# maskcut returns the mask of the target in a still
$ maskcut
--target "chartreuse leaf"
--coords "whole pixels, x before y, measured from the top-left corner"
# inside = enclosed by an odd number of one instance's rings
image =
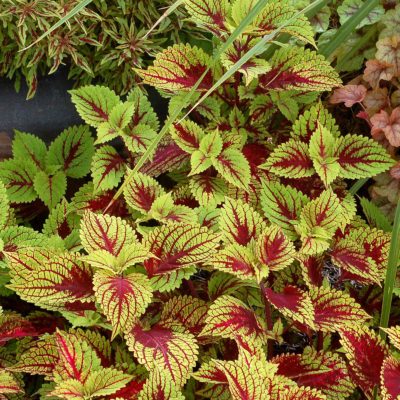
[[[217,1],[213,0],[187,0],[184,2],[187,10],[190,15],[191,19],[201,26],[203,26],[216,35],[220,36],[229,32],[229,21],[231,6],[228,0]]]
[[[125,172],[125,161],[119,154],[115,148],[109,145],[103,145],[96,150],[92,160],[91,171],[95,192],[99,192],[109,190],[119,185],[119,183]]]
[[[2,181],[0,181],[0,230],[3,230],[6,226],[9,216],[10,209],[9,204],[8,196],[7,195],[7,191]]]
[[[47,152],[47,146],[41,139],[36,136],[16,130],[15,129],[15,133],[12,144],[12,150],[14,159],[24,160],[28,160],[34,163],[39,169],[43,169],[45,165],[45,161]]]
[[[68,177],[77,178],[81,178],[87,175],[90,170],[91,159],[94,153],[94,142],[88,127],[84,125],[74,126],[66,129],[50,144],[46,160],[47,167],[48,166],[60,167]]]
[[[177,223],[165,225],[158,227],[145,236],[143,242],[144,246],[157,258],[152,258],[145,261],[144,265],[150,277],[171,272],[182,268],[189,267],[201,262],[208,260],[211,255],[215,253],[219,240],[219,236],[210,232],[207,228],[192,224]]]
[[[110,216],[106,214],[102,215],[88,211],[84,213],[81,223],[81,239],[84,249],[89,253],[99,250],[104,250],[117,257],[125,246],[126,247],[138,242],[135,232],[126,221],[118,217]]]
[[[256,239],[266,227],[266,224],[260,214],[256,211],[248,204],[240,200],[237,200],[226,198],[224,205],[219,218],[219,225],[222,235],[223,240],[227,243],[238,244],[244,246],[248,245],[252,239]]]
[[[319,197],[311,201],[304,206],[300,216],[299,222],[296,226],[296,230],[299,234],[302,241],[302,246],[301,251],[305,254],[317,254],[323,252],[329,247],[330,241],[336,229],[343,225],[343,221],[346,220],[346,211],[342,206],[340,201],[336,194],[330,188],[321,193]]]
[[[131,128],[138,125],[146,125],[153,129],[154,131],[158,131],[159,127],[159,122],[158,117],[145,93],[145,92],[138,87],[135,87],[128,95],[126,101],[133,104],[134,113],[131,121],[129,125],[130,129]]]
[[[3,368],[0,372],[0,394],[5,395],[19,394],[24,392],[21,386],[21,385],[16,378],[11,372],[7,371]],[[8,396],[4,396],[5,399]]]
[[[99,271],[95,273],[93,283],[96,298],[108,320],[112,323],[113,328],[112,339],[119,333],[129,331],[133,327],[137,320],[144,312],[151,300],[152,296],[152,291],[150,282],[143,274],[134,273],[124,276],[113,274],[107,271]]]
[[[205,133],[201,127],[193,121],[189,120],[184,120],[183,122],[177,123],[172,126],[170,131],[173,139],[178,146],[183,150],[191,154],[195,151],[199,149],[200,143],[205,135]]]
[[[167,92],[172,93],[179,90],[184,91],[189,91],[203,73],[207,73],[206,74],[196,90],[204,91],[208,89],[212,86],[213,80],[213,73],[210,69],[206,72],[211,65],[211,57],[198,47],[187,44],[178,44],[169,47],[162,52],[157,54],[152,66],[145,70],[135,70],[142,78],[144,83],[148,84]]]
[[[139,394],[138,400],[152,400],[157,399],[180,400],[185,400],[185,398],[181,392],[178,385],[171,381],[169,377],[157,370],[152,370],[145,384]]]
[[[192,195],[198,201],[201,206],[208,207],[206,206],[213,207],[223,202],[227,191],[227,184],[222,178],[210,176],[205,174],[201,175],[192,176],[189,183]]]
[[[71,99],[75,106],[79,115],[87,124],[96,128],[100,126],[100,124],[109,120],[112,109],[120,102],[119,96],[116,95],[115,92],[108,88],[101,86],[84,86],[84,87],[70,91]]]
[[[307,18],[303,15],[298,15],[298,11],[287,1],[276,3],[270,2],[260,11],[252,22],[245,31],[247,35],[254,36],[262,36],[270,34],[275,30],[279,28],[283,25],[281,32],[290,34],[301,40],[309,43],[315,46],[313,30]],[[237,25],[240,23],[253,7],[256,2],[253,0],[246,0],[242,1],[237,1],[233,2],[232,11],[232,18]],[[283,24],[288,21],[288,24]]]
[[[269,61],[271,65],[271,70],[267,73],[261,76],[259,80],[260,86],[266,89],[284,89],[288,90],[292,89],[310,91],[320,91],[329,90],[342,84],[338,74],[322,56],[311,50],[293,46],[286,46],[276,51]]]
[[[7,190],[7,195],[10,202],[17,203],[27,203],[33,201],[39,197],[34,188],[34,183],[35,175],[38,170],[35,164],[28,160],[19,160],[11,159],[0,162],[0,178]]]
[[[312,176],[314,173],[313,164],[309,154],[308,146],[302,142],[291,138],[290,140],[276,147],[269,157],[266,163],[260,165],[260,168],[268,170],[277,175],[290,178],[299,178]]]
[[[198,350],[198,346],[193,335],[181,329],[175,331],[160,324],[154,325],[149,329],[145,329],[139,323],[128,332],[125,336],[128,347],[134,354],[138,361],[153,373],[158,371],[178,387],[184,384],[189,377],[197,360]]]
[[[236,340],[238,344],[245,343],[252,347],[260,346],[265,343],[267,338],[265,322],[260,318],[247,306],[242,302],[234,297],[225,295],[218,298],[210,307],[205,321],[206,325],[201,333],[204,336],[216,336]]]
[[[339,176],[343,178],[352,179],[364,178],[374,176],[387,170],[394,165],[394,161],[384,148],[378,143],[372,139],[363,136],[351,135],[347,135],[337,139],[334,155],[340,165],[340,171]]]
[[[327,187],[336,179],[340,172],[340,165],[334,155],[336,139],[334,137],[331,132],[320,124],[319,124],[311,137],[309,145],[309,153],[313,162],[314,168],[326,187]]]
[[[295,221],[299,218],[303,207],[310,201],[308,197],[299,191],[292,187],[283,185],[277,182],[269,182],[264,184],[263,185],[261,196],[261,205],[267,219],[271,222],[281,227],[286,235],[290,238],[293,239],[297,237],[294,226]]]
[[[400,327],[399,325],[388,328],[380,328],[389,336],[390,342],[396,349],[400,350]]]
[[[48,175],[45,171],[40,171],[35,175],[34,182],[34,186],[35,190],[38,194],[39,198],[44,202],[46,206],[50,209],[54,208],[60,201],[66,192],[67,184],[67,179],[65,174],[63,171],[59,171],[52,175]]]
[[[272,359],[273,363],[278,364],[278,369],[277,374],[282,375],[297,382],[298,385],[306,385],[319,390],[325,394],[329,398],[334,398],[344,400],[353,393],[355,387],[350,378],[345,361],[337,354],[323,351],[317,351],[311,347],[306,347],[302,354],[283,354]]]

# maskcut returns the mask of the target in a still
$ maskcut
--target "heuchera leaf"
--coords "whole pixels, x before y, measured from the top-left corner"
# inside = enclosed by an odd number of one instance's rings
[[[156,228],[145,237],[143,243],[156,258],[149,259],[143,262],[149,277],[173,271],[177,269],[194,265],[205,261],[214,253],[219,241],[219,236],[212,233],[206,228],[197,225],[179,224],[170,224]]]
[[[198,346],[193,335],[189,333],[183,333],[175,331],[158,324],[153,326],[149,329],[144,329],[141,325],[136,325],[131,331],[126,334],[126,341],[128,346],[140,363],[144,365],[149,371],[158,371],[178,386],[185,383],[197,361]]]
[[[74,126],[66,129],[52,142],[49,148],[46,159],[46,164],[49,166],[60,166],[68,177],[77,178],[81,178],[87,175],[90,170],[91,160],[94,153],[94,142],[88,127],[84,125]]]
[[[97,149],[93,157],[91,166],[94,188],[96,192],[109,190],[112,189],[118,185],[125,172],[125,161],[119,154],[115,148],[109,145],[104,145]]]
[[[78,113],[86,123],[94,127],[98,127],[102,123],[108,121],[111,110],[119,103],[120,99],[111,89],[101,86],[84,86],[84,87],[70,91],[72,103],[74,103]]]
[[[341,84],[338,74],[322,56],[313,51],[299,47],[285,47],[276,51],[270,61],[272,68],[269,72],[261,76],[259,80],[261,86],[265,89],[295,89],[309,91],[320,91],[329,90]]]
[[[306,386],[317,389],[321,391],[330,398],[341,399],[345,399],[354,391],[354,386],[349,376],[345,362],[336,354],[328,352],[317,351],[310,347],[306,347],[302,354],[283,354],[272,359],[271,362],[278,364],[278,369],[277,374],[285,376],[296,381],[299,386]]]
[[[11,159],[0,162],[0,179],[4,184],[7,190],[7,195],[10,201],[14,203],[27,203],[35,200],[38,196],[34,188],[34,179],[37,168],[30,160],[17,160]]]
[[[346,293],[332,288],[326,288],[322,287],[318,288],[315,287],[310,289],[309,295],[313,304],[315,317],[314,322],[316,327],[320,330],[327,332],[334,332],[342,327],[354,325],[354,321],[358,321],[361,323],[370,318],[370,317],[353,298]]]
[[[67,184],[66,174],[62,171],[58,171],[53,175],[49,175],[43,171],[39,171],[36,175],[34,179],[34,187],[39,197],[45,204],[50,209],[54,208],[60,201],[66,192]]]
[[[270,155],[266,163],[260,165],[260,168],[268,170],[277,175],[289,178],[299,178],[312,176],[314,173],[313,164],[309,154],[308,146],[304,143],[293,139],[291,139],[275,148],[273,152]]]
[[[15,130],[15,134],[12,143],[12,151],[14,159],[23,160],[28,160],[32,162],[40,169],[44,168],[47,152],[47,148],[45,143],[38,137],[30,134]]]
[[[137,242],[136,234],[126,221],[118,217],[96,214],[92,212],[86,211],[83,216],[81,223],[81,239],[84,249],[89,253],[98,250],[106,250],[111,254],[117,256],[121,252],[122,248]]]
[[[135,324],[137,319],[142,315],[152,298],[152,291],[149,280],[143,274],[134,273],[124,276],[113,275],[105,271],[99,271],[95,273],[93,283],[96,298],[104,313],[111,322],[113,327],[113,339],[118,333],[129,331]]]
[[[225,295],[220,297],[210,306],[206,320],[206,325],[201,334],[202,335],[222,337],[230,339],[234,339],[242,346],[249,349],[259,346],[266,342],[266,327],[264,321],[260,318],[247,306],[242,302],[234,297]]]
[[[161,185],[153,178],[139,172],[131,176],[129,183],[126,186],[124,190],[124,195],[126,201],[130,207],[143,213],[149,212],[153,203],[154,203],[155,199],[165,194],[165,192]]]
[[[343,329],[340,333],[341,337],[341,341],[345,354],[349,361],[349,369],[353,382],[357,384],[364,392],[367,396],[371,396],[375,386],[379,385],[380,381],[380,375],[383,362],[388,354],[388,349],[381,339],[372,331],[366,327],[359,326],[354,329]]]
[[[258,259],[272,271],[278,271],[283,269],[290,265],[293,262],[295,254],[295,248],[292,242],[286,237],[281,228],[275,225],[271,225],[267,229],[263,231],[257,242],[256,248]]]
[[[293,222],[297,220],[300,216],[301,211],[306,204],[310,201],[307,196],[290,186],[283,185],[277,182],[268,182],[267,184],[263,184],[261,195],[261,204],[264,212],[269,221],[281,227],[287,236],[292,239],[297,237],[294,227]]]
[[[355,179],[374,176],[389,169],[395,163],[390,156],[382,146],[372,139],[363,136],[351,135],[347,135],[337,139],[336,149],[334,155],[340,165],[340,172],[339,176],[348,179]]]
[[[223,240],[227,243],[237,244],[245,246],[253,239],[256,239],[266,227],[266,225],[259,213],[246,203],[240,200],[235,200],[228,198],[226,198],[219,220],[219,225],[223,236]]]
[[[306,292],[294,286],[286,286],[281,293],[276,293],[270,288],[265,288],[263,292],[267,300],[283,314],[287,317],[305,324],[311,327],[314,327],[314,309],[311,300]]]
[[[144,83],[154,86],[159,89],[169,92],[175,92],[178,90],[185,91],[189,91],[192,87],[199,79],[211,63],[211,58],[201,49],[195,46],[180,44],[169,47],[162,52],[157,54],[153,65],[146,70],[135,70],[143,79]],[[210,69],[200,84],[197,90],[207,90],[211,88],[213,81],[213,75]]]

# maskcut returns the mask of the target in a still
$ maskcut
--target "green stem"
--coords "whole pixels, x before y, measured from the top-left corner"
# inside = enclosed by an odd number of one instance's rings
[[[400,226],[400,199],[397,204],[393,228],[392,233],[391,240],[388,263],[384,285],[384,289],[383,300],[380,323],[380,328],[387,328],[388,326],[391,309],[392,300],[393,296],[393,291],[395,283],[398,264],[399,254]],[[382,339],[386,339],[386,334],[382,329],[380,335],[381,335]]]

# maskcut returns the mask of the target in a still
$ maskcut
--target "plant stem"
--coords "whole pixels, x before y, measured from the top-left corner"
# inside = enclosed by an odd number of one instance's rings
[[[400,226],[400,200],[399,198],[397,205],[391,239],[388,263],[384,285],[383,301],[380,322],[380,328],[387,328],[388,326],[391,309],[392,300],[398,264],[399,254]],[[382,329],[380,333],[382,339],[386,339],[386,334]]]

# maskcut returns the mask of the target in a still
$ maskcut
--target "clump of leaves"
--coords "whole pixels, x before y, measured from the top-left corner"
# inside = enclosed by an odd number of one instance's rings
[[[20,207],[13,196],[27,186],[1,176],[0,194],[2,203],[0,219],[2,298],[4,305],[0,319],[1,362],[0,393],[7,398],[21,395],[68,399],[249,399],[260,400],[373,398],[375,393],[386,399],[396,399],[400,394],[397,382],[400,372],[395,348],[399,349],[399,327],[387,329],[393,348],[382,341],[377,330],[390,238],[386,230],[370,225],[357,212],[356,200],[347,189],[354,179],[368,178],[388,170],[394,162],[383,146],[368,137],[340,132],[335,120],[322,103],[320,94],[341,84],[337,73],[323,57],[294,43],[277,50],[269,60],[258,53],[212,93],[185,119],[184,114],[244,53],[286,20],[285,32],[303,43],[314,44],[312,25],[287,2],[268,3],[249,27],[217,61],[201,48],[182,43],[163,50],[149,68],[136,72],[170,99],[170,112],[176,110],[202,75],[196,94],[160,144],[137,172],[132,170],[158,136],[159,121],[146,96],[137,88],[124,99],[104,86],[87,86],[71,92],[72,100],[85,122],[96,132],[93,140],[89,136],[66,154],[68,134],[59,139],[60,154],[42,145],[41,172],[68,174],[64,159],[85,182],[78,190],[71,179],[71,191],[49,208],[47,221],[19,214],[20,226],[13,217]],[[192,0],[185,3],[191,18],[226,41],[226,33],[240,24],[253,2],[213,2],[209,0]],[[117,188],[124,190],[121,199],[115,196]],[[16,151],[14,158],[29,160]],[[43,197],[42,186],[34,194]]]

